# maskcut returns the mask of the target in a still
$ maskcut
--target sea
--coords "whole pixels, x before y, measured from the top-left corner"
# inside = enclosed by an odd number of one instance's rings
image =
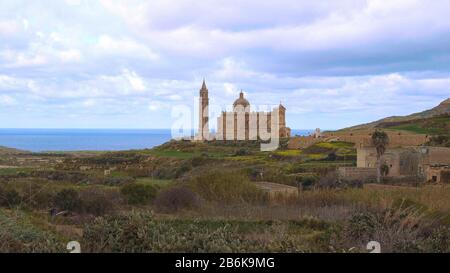
[[[111,151],[152,148],[168,141],[172,139],[171,129],[0,129],[0,146],[35,152],[66,151]],[[298,129],[292,131],[292,135],[309,135],[314,130],[304,130]]]

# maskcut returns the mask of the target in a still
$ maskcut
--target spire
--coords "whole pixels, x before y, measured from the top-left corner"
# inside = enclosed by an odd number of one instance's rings
[[[242,98],[240,99],[244,98],[244,95],[242,89],[241,89],[240,93],[239,98]]]
[[[205,81],[205,78],[203,78],[203,81],[201,89],[207,89]]]

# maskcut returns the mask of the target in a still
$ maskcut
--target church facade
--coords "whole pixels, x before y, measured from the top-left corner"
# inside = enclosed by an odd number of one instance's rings
[[[286,108],[281,103],[270,112],[257,112],[251,111],[251,106],[248,100],[244,98],[244,93],[241,91],[239,96],[233,104],[233,110],[229,112],[223,111],[217,119],[217,131],[214,137],[218,140],[259,140],[257,139],[267,140],[274,136],[281,138],[290,137],[291,129],[287,127],[285,118],[286,114]],[[196,139],[203,140],[209,139],[209,118],[208,109],[209,103],[208,90],[204,80],[200,89],[199,106],[199,127]]]

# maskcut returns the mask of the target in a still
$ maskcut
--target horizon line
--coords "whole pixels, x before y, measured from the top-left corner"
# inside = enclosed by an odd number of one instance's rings
[[[54,128],[48,127],[50,128],[42,127],[6,127],[4,128],[0,127],[0,130],[173,130],[170,128],[72,128],[68,127],[64,128]],[[297,128],[293,129],[290,130],[314,130],[316,129],[308,128]],[[330,130],[339,130],[337,129],[321,129],[321,131]],[[191,128],[187,130],[196,130],[199,128]]]

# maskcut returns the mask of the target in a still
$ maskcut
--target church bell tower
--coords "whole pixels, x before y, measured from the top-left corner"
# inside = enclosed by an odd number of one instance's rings
[[[208,90],[205,83],[205,80],[203,80],[202,86],[199,93],[199,127],[197,136],[199,140],[204,140],[208,139],[209,131],[209,127],[208,120],[209,122],[209,117],[208,111],[209,113],[208,104],[209,106]]]

